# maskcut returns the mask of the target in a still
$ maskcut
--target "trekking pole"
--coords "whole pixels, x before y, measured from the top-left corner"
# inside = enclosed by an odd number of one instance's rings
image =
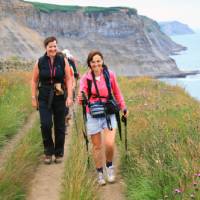
[[[126,158],[128,154],[127,155],[128,151],[128,147],[127,140],[127,118],[124,116],[127,112],[125,109],[124,114],[123,116],[122,114],[122,122],[124,123],[125,129],[125,144]]]
[[[77,73],[74,74],[75,80],[75,88],[74,95],[76,98],[78,91],[78,84],[79,74]]]
[[[116,114],[115,112],[115,116],[117,121],[118,130],[120,139],[122,141],[121,127],[120,118],[120,113],[118,112]]]
[[[82,90],[81,94],[82,92],[82,100],[83,98],[82,103],[83,118],[84,124],[84,128],[82,129],[84,140],[85,138],[86,149],[88,157],[87,161],[88,167],[89,165],[89,146],[88,148],[89,141],[87,135],[87,130],[86,125],[87,119],[86,110],[87,102],[87,98],[84,92]]]

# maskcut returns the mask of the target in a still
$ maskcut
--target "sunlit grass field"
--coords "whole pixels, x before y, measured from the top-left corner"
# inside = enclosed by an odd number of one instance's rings
[[[186,200],[191,198],[200,199],[200,158],[199,154],[200,150],[200,104],[178,87],[174,86],[169,86],[157,80],[146,78],[142,78],[128,79],[120,78],[120,84],[127,103],[129,112],[128,127],[128,157],[126,160],[124,149],[121,149],[123,153],[121,167],[127,186],[127,193],[128,199],[133,200],[182,199]]]
[[[39,162],[39,157],[42,153],[42,149],[40,133],[38,119],[34,126],[29,130],[24,138],[20,141],[16,147],[13,147],[14,151],[10,154],[8,154],[4,166],[1,166],[0,171],[0,200],[21,200],[26,199],[26,194],[28,190],[29,186],[29,182],[33,176],[37,165]],[[2,148],[4,144],[12,138],[25,123],[27,118],[33,110],[32,111],[31,100],[30,88],[31,72],[9,72],[7,73],[1,73],[0,76],[0,148]]]
[[[29,184],[33,177],[38,164],[39,164],[39,158],[42,153],[43,148],[42,147],[42,143],[40,135],[40,128],[38,118],[33,127],[28,131],[26,136],[22,139],[16,147],[14,147],[14,151],[8,155],[8,159],[4,165],[0,170],[0,200],[26,200],[26,195],[29,189]]]
[[[131,79],[119,77],[119,83],[129,110],[128,127],[128,151],[126,156],[123,143],[118,143],[120,148],[121,158],[121,169],[127,188],[126,193],[127,199],[136,200],[147,200],[168,199],[173,200],[200,199],[200,158],[199,154],[200,150],[200,129],[199,125],[200,117],[200,106],[199,102],[193,99],[179,87],[167,85],[159,81],[145,77]],[[20,143],[16,148],[14,154],[8,156],[8,160],[5,166],[0,172],[0,199],[25,199],[29,185],[30,177],[34,175],[34,170],[37,166],[39,157],[42,152],[41,138],[38,122],[32,131]],[[27,117],[32,112],[30,97],[30,80],[31,74],[23,72],[0,74],[0,142],[1,146],[7,142],[17,131],[24,123]],[[82,133],[83,122],[80,106],[76,118],[78,125],[78,133],[75,128],[72,129],[72,139],[69,151],[69,157],[66,163],[66,170],[63,178],[61,199],[79,199],[88,200],[98,199],[93,171],[92,161],[90,157],[91,166],[87,168],[87,154]]]
[[[27,72],[10,72],[8,73],[4,73],[0,74],[0,148],[12,137],[23,124],[28,116],[31,112],[32,111],[31,102],[30,85],[31,73]]]

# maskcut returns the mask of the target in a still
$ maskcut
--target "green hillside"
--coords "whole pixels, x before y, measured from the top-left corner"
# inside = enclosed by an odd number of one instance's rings
[[[129,113],[128,124],[128,150],[127,155],[124,149],[124,143],[118,142],[121,158],[121,171],[125,181],[127,199],[134,200],[159,200],[163,199],[176,200],[200,199],[200,161],[199,157],[200,147],[200,103],[192,98],[179,87],[166,85],[166,84],[157,80],[144,77],[131,79],[119,77],[119,84],[128,106]],[[0,199],[24,199],[29,188],[30,180],[34,173],[38,163],[42,150],[39,126],[38,121],[30,132],[20,143],[13,154],[8,156],[7,164],[0,171]],[[19,72],[0,75],[0,122],[0,146],[7,142],[17,131],[23,124],[31,111],[30,98],[30,73]],[[82,124],[81,107],[79,107],[76,119],[79,124],[80,129],[76,130],[75,125],[72,131],[72,141],[66,166],[64,177],[62,183],[62,190],[61,199],[99,199],[96,195],[96,185],[93,173],[94,167],[90,156],[91,166],[87,168],[87,155],[81,130],[83,126]]]
[[[103,13],[105,14],[118,12],[122,9],[127,9],[127,13],[130,14],[137,14],[137,10],[133,8],[119,7],[95,7],[91,6],[85,7],[77,6],[63,5],[59,5],[43,3],[34,2],[30,2],[36,9],[40,11],[49,13],[50,12],[75,12],[79,10],[81,10],[85,13],[89,14],[94,13]]]
[[[170,199],[189,199],[195,195],[195,199],[200,199],[200,161],[199,157],[200,147],[200,128],[199,124],[200,120],[200,104],[189,96],[183,90],[178,87],[173,87],[156,80],[145,78],[140,78],[129,80],[121,78],[121,85],[130,113],[128,123],[128,142],[129,148],[127,160],[123,155],[121,165],[123,174],[127,185],[127,193],[128,199],[141,200]]]

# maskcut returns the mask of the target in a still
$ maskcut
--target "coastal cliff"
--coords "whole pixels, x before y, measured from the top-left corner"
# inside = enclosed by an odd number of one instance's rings
[[[0,31],[9,37],[0,42],[1,46],[6,46],[6,51],[0,53],[3,57],[8,56],[15,55],[23,57],[36,59],[43,52],[42,43],[43,38],[50,35],[54,35],[58,38],[60,49],[67,48],[71,50],[73,54],[77,57],[82,64],[84,64],[89,51],[95,49],[102,51],[105,56],[105,61],[108,66],[113,69],[116,73],[130,76],[163,74],[167,73],[170,74],[178,73],[179,71],[174,61],[169,55],[184,49],[184,47],[175,43],[161,31],[159,25],[154,21],[147,17],[138,15],[136,10],[132,8],[123,8],[119,7],[111,8],[104,8],[69,6],[62,7],[43,4],[33,4],[17,0],[11,1],[0,0]],[[47,9],[43,5],[47,5]],[[48,9],[52,7],[54,9]]]

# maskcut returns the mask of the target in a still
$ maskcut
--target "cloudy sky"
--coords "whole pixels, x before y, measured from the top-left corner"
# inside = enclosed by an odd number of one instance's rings
[[[82,0],[31,0],[29,1],[34,1],[46,3],[49,3],[65,5],[69,5],[92,6],[101,6],[105,7],[114,6],[121,6],[132,7],[137,9],[139,14],[148,16],[149,17],[158,21],[164,21],[177,20],[183,23],[189,24],[188,25],[192,28],[197,29],[195,28],[200,28],[200,0],[86,0],[88,1]]]

